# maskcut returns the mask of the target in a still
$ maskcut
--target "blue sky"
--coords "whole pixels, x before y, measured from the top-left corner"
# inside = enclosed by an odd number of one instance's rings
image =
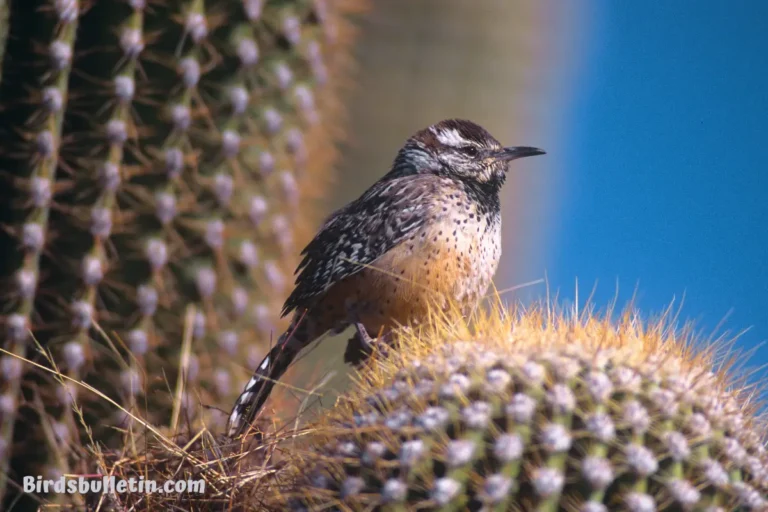
[[[618,281],[620,305],[637,291],[638,305],[645,312],[659,312],[675,298],[685,297],[681,314],[709,333],[725,318],[723,327],[733,333],[749,327],[738,346],[748,349],[768,340],[768,59],[768,1],[721,2],[717,0],[660,2],[593,0],[586,41],[571,92],[567,126],[561,127],[560,190],[552,215],[553,228],[544,264],[551,288],[560,289],[561,296],[573,296],[574,278],[578,278],[582,297],[598,282],[595,304],[603,306],[613,299]],[[751,360],[751,365],[768,364],[768,347],[764,347]]]

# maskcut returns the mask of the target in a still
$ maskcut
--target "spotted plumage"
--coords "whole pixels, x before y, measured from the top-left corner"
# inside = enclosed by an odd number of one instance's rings
[[[475,306],[493,278],[501,253],[501,215],[499,192],[505,180],[508,162],[514,159],[544,153],[534,147],[505,148],[482,127],[465,120],[445,120],[418,132],[410,138],[399,152],[390,171],[356,200],[332,214],[302,253],[303,259],[297,269],[296,286],[284,304],[283,315],[294,314],[290,326],[263,361],[239,398],[230,416],[229,434],[233,436],[243,433],[260,409],[275,383],[302,349],[327,331],[340,332],[350,325],[356,325],[358,339],[367,344],[370,335],[386,335],[394,326],[418,322],[425,317],[429,308],[446,304],[449,299],[467,311]]]

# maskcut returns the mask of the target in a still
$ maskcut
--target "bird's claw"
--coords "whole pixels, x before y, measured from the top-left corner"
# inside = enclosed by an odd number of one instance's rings
[[[388,357],[388,348],[384,342],[377,338],[372,338],[363,324],[359,322],[353,322],[356,332],[348,342],[344,356],[345,363],[357,366],[367,360],[375,350],[376,352],[384,357]]]

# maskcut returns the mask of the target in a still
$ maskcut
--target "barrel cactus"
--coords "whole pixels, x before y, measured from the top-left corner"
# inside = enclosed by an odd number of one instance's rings
[[[90,424],[93,439],[108,444],[116,426],[126,427],[126,419],[107,403],[26,364],[13,355],[34,359],[77,381],[83,379],[153,424],[168,424],[175,406],[176,423],[195,420],[196,403],[229,403],[240,385],[233,381],[257,363],[270,340],[297,251],[314,220],[314,201],[328,179],[340,122],[334,96],[344,79],[350,38],[347,20],[356,2],[312,0],[263,1],[259,0],[13,0],[0,3],[0,179],[0,275],[4,280],[0,345],[7,353],[0,355],[0,504],[8,475],[77,473],[73,448],[85,435],[80,423]],[[73,401],[82,406],[83,422],[72,410]],[[224,416],[210,414],[205,419],[214,423]]]
[[[747,392],[741,393],[725,373],[714,371],[711,350],[697,354],[670,331],[657,325],[643,328],[635,317],[617,324],[594,318],[549,321],[545,315],[530,312],[519,315],[491,316],[475,331],[448,322],[433,330],[403,335],[399,350],[361,374],[357,392],[342,399],[336,410],[310,430],[300,449],[292,447],[297,465],[293,478],[282,482],[274,510],[458,510],[615,511],[755,511],[768,509],[768,459],[765,424],[757,420]]]

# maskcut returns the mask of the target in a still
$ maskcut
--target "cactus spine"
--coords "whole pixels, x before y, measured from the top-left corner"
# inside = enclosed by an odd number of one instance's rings
[[[312,201],[327,180],[337,131],[333,96],[345,72],[344,55],[349,39],[345,16],[354,10],[354,2],[294,0],[284,2],[176,0],[167,3],[151,0],[14,0],[0,6],[0,110],[2,191],[0,276],[4,281],[1,346],[9,352],[48,364],[33,343],[39,343],[68,377],[88,382],[155,424],[168,424],[174,404],[181,422],[200,420],[197,401],[228,403],[240,385],[229,381],[246,375],[242,359],[257,360],[270,338],[296,245],[306,234],[303,226],[314,223]],[[102,402],[29,367],[8,354],[0,358],[0,503],[7,477],[83,470],[76,447],[88,441],[70,405],[77,400],[97,442],[111,443],[114,425],[127,426],[126,419]],[[167,391],[179,380],[185,314],[193,307],[191,355],[184,356],[185,391],[178,397]],[[223,419],[207,411],[202,420],[214,423]]]
[[[747,395],[728,385],[727,376],[713,373],[711,359],[705,355],[695,356],[662,328],[638,328],[636,318],[615,326],[595,319],[549,323],[535,313],[528,313],[514,321],[504,320],[489,330],[472,333],[446,325],[430,333],[406,334],[393,360],[380,362],[361,376],[361,388],[314,428],[297,458],[301,467],[292,483],[284,487],[276,509],[311,510],[414,510],[649,511],[756,511],[768,508],[768,459],[765,424],[755,416]]]

